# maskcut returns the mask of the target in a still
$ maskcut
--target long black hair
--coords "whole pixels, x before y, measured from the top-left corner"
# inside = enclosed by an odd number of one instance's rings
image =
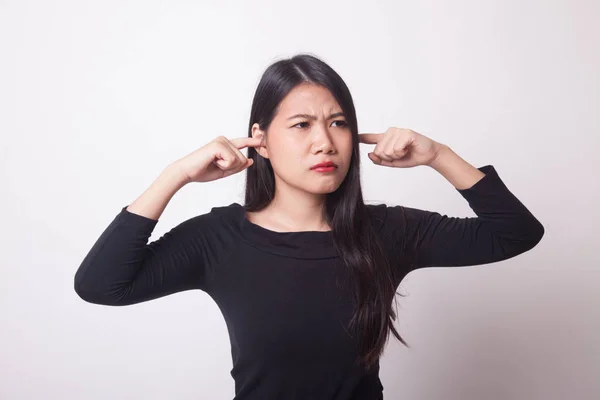
[[[397,316],[391,304],[396,295],[392,265],[385,255],[384,247],[376,233],[369,213],[363,200],[360,178],[359,140],[356,113],[349,89],[340,76],[325,62],[310,54],[298,54],[292,57],[274,62],[264,72],[255,92],[249,121],[248,136],[252,138],[252,126],[256,122],[265,133],[268,129],[282,100],[294,87],[305,82],[320,85],[328,89],[341,107],[352,135],[353,149],[348,173],[338,189],[326,195],[325,219],[331,227],[335,247],[344,264],[352,274],[356,309],[349,325],[359,336],[359,350],[358,361],[369,369],[379,360],[391,331],[398,340],[408,347],[396,330],[393,323]],[[244,208],[248,211],[258,211],[266,207],[274,198],[275,190],[274,173],[269,159],[261,157],[253,147],[248,147],[248,157],[254,160],[253,166],[247,169]]]

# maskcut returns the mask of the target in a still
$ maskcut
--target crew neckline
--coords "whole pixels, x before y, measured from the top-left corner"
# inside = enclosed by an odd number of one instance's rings
[[[235,211],[235,222],[240,231],[242,240],[254,247],[275,254],[287,257],[309,259],[322,259],[339,257],[335,249],[332,230],[326,231],[311,231],[279,232],[268,229],[252,222],[247,217],[245,207],[238,203],[234,202],[228,206]]]
[[[249,220],[248,217],[246,210],[244,208],[244,218],[248,224],[258,228],[262,231],[267,231],[270,233],[284,234],[297,233],[332,233],[332,230],[324,231],[309,230],[301,231],[289,231],[281,232],[272,230],[264,227]],[[242,208],[244,207],[242,206],[237,203],[234,204],[238,204]]]

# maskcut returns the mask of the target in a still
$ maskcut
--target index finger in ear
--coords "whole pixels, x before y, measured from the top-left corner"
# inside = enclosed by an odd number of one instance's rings
[[[247,147],[258,147],[261,145],[262,139],[260,138],[248,137],[245,137],[241,138],[236,138],[229,141],[237,148],[240,149]]]
[[[359,141],[360,143],[373,144],[377,144],[382,136],[384,134],[366,133],[359,133]]]

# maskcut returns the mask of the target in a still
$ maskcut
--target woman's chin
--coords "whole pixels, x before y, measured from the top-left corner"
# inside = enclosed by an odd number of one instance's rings
[[[312,188],[308,191],[313,194],[328,194],[334,192],[339,188],[340,184],[336,182],[332,182],[329,184],[322,184]]]

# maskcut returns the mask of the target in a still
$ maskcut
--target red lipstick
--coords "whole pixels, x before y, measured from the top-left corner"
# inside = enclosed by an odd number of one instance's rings
[[[318,172],[329,172],[334,170],[338,167],[337,166],[336,164],[330,161],[319,163],[310,168],[312,169],[310,170],[314,170]]]

